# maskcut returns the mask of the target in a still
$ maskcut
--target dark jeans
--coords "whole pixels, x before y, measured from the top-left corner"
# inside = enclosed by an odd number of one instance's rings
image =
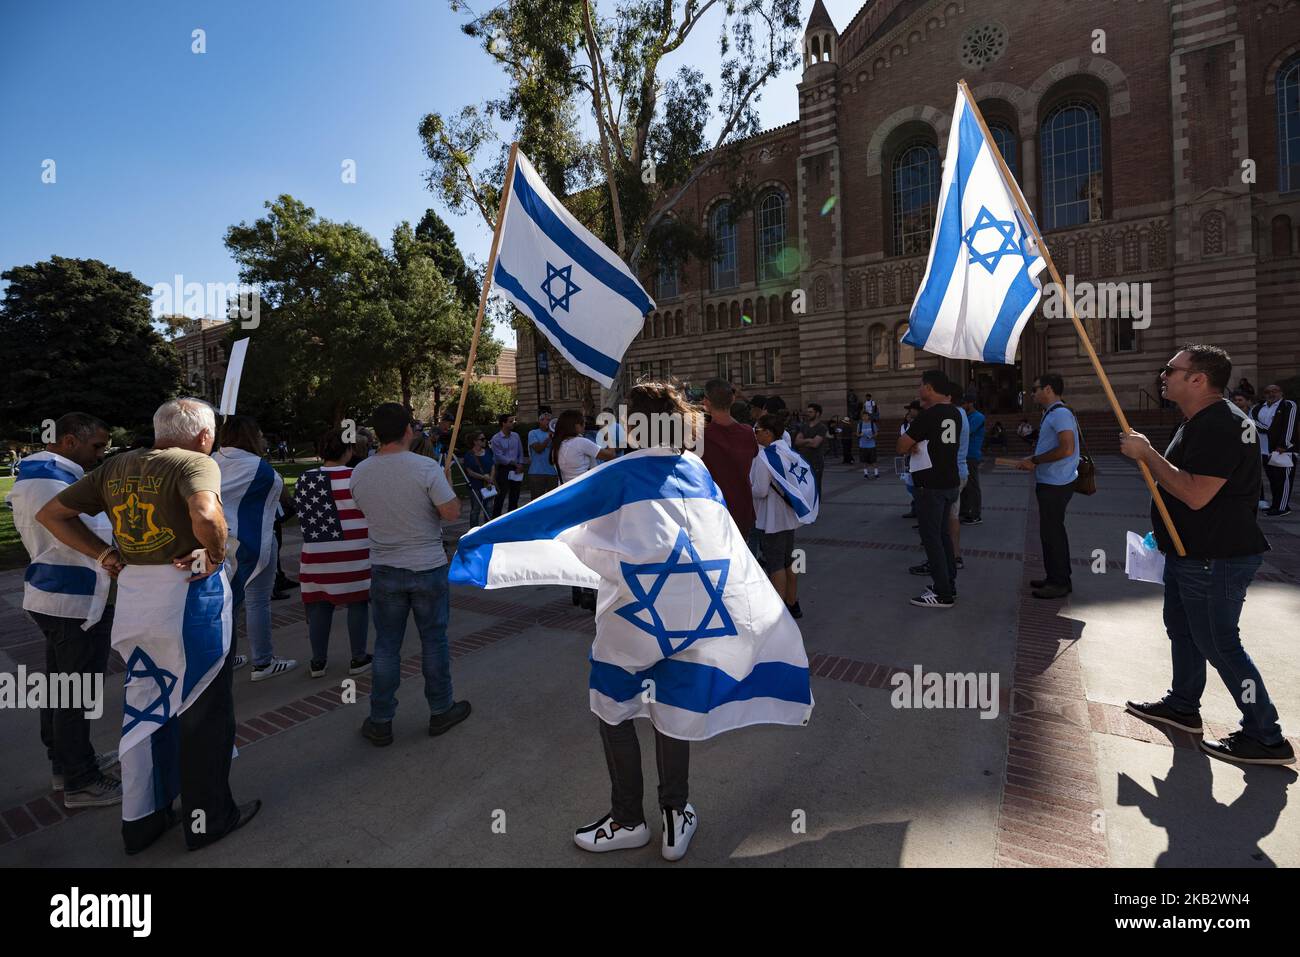
[[[979,482],[979,474],[980,460],[967,458],[969,478],[961,494],[959,510],[960,515],[970,518],[980,518],[982,511],[982,493]]]
[[[1271,508],[1277,510],[1289,508],[1289,500],[1292,486],[1293,468],[1285,468],[1265,464],[1264,470],[1270,489]]]
[[[819,500],[821,496],[822,480],[824,469],[824,458],[821,462],[812,465],[812,469],[814,478],[815,489]]]
[[[328,647],[332,623],[336,606],[331,601],[309,601],[305,606],[309,637],[313,661],[327,661]],[[369,602],[359,601],[345,605],[352,659],[360,659],[365,657],[369,620]]]
[[[1245,735],[1265,744],[1279,744],[1283,739],[1277,712],[1267,693],[1260,673],[1240,642],[1239,622],[1248,586],[1262,563],[1262,555],[1213,560],[1182,558],[1168,554],[1165,567],[1164,621],[1171,643],[1173,681],[1166,702],[1180,711],[1198,711],[1206,680],[1207,660],[1215,668],[1243,715],[1240,725]]]
[[[110,605],[105,608],[102,619],[87,631],[81,629],[83,620],[57,617],[28,611],[46,639],[46,674],[51,678],[56,675],[74,675],[80,687],[82,674],[103,675],[107,665],[114,608]],[[84,708],[42,708],[40,712],[40,731],[54,774],[63,774],[66,791],[76,790],[89,784],[95,777],[98,770],[95,751],[91,742],[89,722]]]
[[[925,550],[936,594],[940,599],[951,600],[954,596],[957,573],[955,551],[949,528],[948,517],[949,510],[958,499],[959,487],[947,489],[935,489],[916,487],[914,505],[922,544]]]
[[[239,811],[228,786],[236,724],[233,700],[233,672],[234,650],[233,645],[221,669],[197,700],[174,721],[154,732],[149,741],[136,746],[178,748],[181,819],[187,847],[196,849],[220,839],[238,822]],[[127,852],[140,851],[155,841],[173,821],[173,812],[169,806],[136,821],[123,821],[122,833]],[[205,833],[194,833],[195,811],[201,811]],[[174,740],[153,740],[160,735],[174,736]]]
[[[448,566],[419,571],[374,564],[371,570],[370,604],[376,631],[370,707],[370,720],[380,723],[391,722],[398,705],[396,693],[400,680],[400,652],[409,616],[413,615],[421,644],[425,696],[432,715],[443,714],[454,704],[447,633],[449,618]]]
[[[1036,495],[1039,512],[1040,538],[1045,577],[1049,584],[1071,587],[1071,570],[1069,545],[1065,522],[1066,509],[1073,494],[1073,486],[1036,483]]]
[[[630,719],[613,726],[597,718],[611,781],[611,813],[617,823],[630,827],[645,822],[643,800],[643,780],[640,748],[634,720]],[[672,738],[654,729],[657,765],[659,777],[658,796],[660,806],[682,811],[688,800],[689,759],[690,745],[688,741]]]
[[[505,500],[508,494],[509,499],[507,511],[511,511],[517,508],[523,481],[509,481],[508,476],[511,471],[515,470],[515,466],[507,465],[496,465],[495,470],[496,487],[498,491],[491,504],[492,517],[496,518],[501,514]]]

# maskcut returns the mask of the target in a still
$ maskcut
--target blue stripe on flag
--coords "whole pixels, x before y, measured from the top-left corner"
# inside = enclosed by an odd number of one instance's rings
[[[60,466],[54,461],[46,459],[34,461],[20,461],[15,482],[36,479],[53,479],[69,484],[73,484],[79,480],[74,474]]]
[[[154,812],[170,807],[180,792],[180,716],[173,716],[154,731],[144,745],[150,748],[151,762],[151,785]]]
[[[903,340],[916,347],[923,348],[931,333],[953,275],[962,244],[961,216],[965,190],[980,149],[985,145],[978,123],[968,106],[964,104],[960,121],[960,135],[957,161],[958,167],[939,217],[934,253],[926,284],[917,298],[909,318],[909,330]]]
[[[68,595],[82,595],[89,596],[94,594],[96,582],[96,570],[83,566],[58,565],[46,563],[33,563],[28,566],[24,580],[33,587],[46,592]]]
[[[799,496],[795,495],[783,485],[777,484],[785,500],[795,512],[798,517],[802,517],[811,511]],[[767,459],[779,476],[787,480],[780,455],[769,445],[764,449]]]
[[[239,546],[236,553],[237,569],[235,578],[232,582],[233,604],[238,605],[243,601],[246,584],[257,563],[262,545],[263,525],[267,499],[274,487],[275,471],[268,461],[264,459],[259,461],[256,471],[237,508],[238,534]]]
[[[502,261],[498,259],[495,268],[493,280],[497,285],[511,293],[514,298],[525,305],[537,323],[549,332],[557,341],[557,345],[581,363],[611,379],[617,376],[619,365],[618,360],[601,352],[573,335],[552,318],[549,312],[527,292],[519,281],[503,267]]]
[[[182,701],[188,698],[192,690],[203,678],[223,653],[223,626],[224,584],[219,573],[189,584],[182,622],[182,638],[185,654],[185,668],[181,695]]]
[[[663,499],[704,498],[725,506],[722,494],[704,467],[679,455],[654,455],[616,458],[601,466],[579,482],[566,483],[548,495],[543,506],[536,508],[529,506],[506,514],[462,537],[449,573],[450,581],[486,586],[491,544],[553,539],[566,530],[639,501]]]
[[[786,663],[769,661],[756,664],[748,676],[738,681],[721,669],[700,663],[669,658],[658,662],[649,668],[635,673],[605,662],[591,660],[590,687],[617,701],[627,701],[644,693],[643,681],[648,678],[654,681],[654,702],[697,713],[707,713],[727,703],[763,698],[769,698],[811,705],[809,672],[807,668]]]
[[[1040,290],[1028,274],[1028,265],[1023,263],[1020,270],[1007,292],[997,317],[986,340],[983,351],[985,361],[993,363],[1004,363],[1014,362],[1014,356],[1006,356],[1007,344],[1019,318],[1039,294]]]
[[[523,170],[517,167],[513,187],[514,192],[524,210],[546,235],[548,239],[568,254],[575,263],[612,291],[628,300],[643,316],[653,308],[653,304],[637,282],[599,255],[587,242],[577,235],[562,221],[528,182]]]

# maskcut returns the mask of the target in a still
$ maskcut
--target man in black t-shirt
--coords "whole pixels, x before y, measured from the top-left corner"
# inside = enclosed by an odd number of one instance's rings
[[[954,545],[947,520],[948,512],[959,496],[960,482],[957,462],[962,426],[960,416],[955,407],[949,403],[947,377],[939,370],[927,370],[923,375],[918,394],[922,410],[898,441],[897,450],[900,455],[910,455],[910,470],[915,489],[914,507],[930,573],[933,577],[932,587],[910,601],[914,606],[929,608],[950,608],[954,605],[957,569]]]
[[[1134,432],[1121,436],[1121,452],[1147,466],[1165,493],[1169,513],[1187,554],[1180,558],[1153,503],[1151,514],[1156,540],[1166,557],[1164,619],[1171,644],[1173,679],[1169,692],[1158,702],[1127,702],[1129,713],[1195,733],[1203,730],[1198,708],[1206,679],[1206,662],[1214,666],[1242,713],[1241,729],[1216,742],[1201,741],[1201,748],[1219,759],[1245,764],[1294,764],[1294,750],[1285,738],[1260,673],[1241,644],[1239,626],[1246,590],[1269,546],[1256,521],[1261,462],[1255,423],[1222,396],[1231,372],[1231,360],[1224,350],[1208,345],[1186,345],[1161,372],[1163,395],[1177,404],[1185,417],[1163,457],[1153,449],[1144,435]]]

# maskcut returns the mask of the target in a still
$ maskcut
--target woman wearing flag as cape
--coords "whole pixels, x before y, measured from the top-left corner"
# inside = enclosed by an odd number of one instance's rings
[[[563,584],[597,587],[596,638],[592,646],[589,699],[596,717],[611,781],[611,810],[573,835],[577,846],[593,852],[643,847],[653,836],[644,812],[640,749],[633,719],[644,716],[654,724],[663,829],[662,854],[668,861],[683,858],[699,822],[688,796],[689,742],[755,723],[806,725],[812,708],[807,658],[798,628],[743,540],[702,460],[664,436],[650,437],[640,424],[674,419],[685,427],[672,430],[678,443],[695,434],[698,414],[672,384],[650,382],[633,386],[628,397],[631,453],[596,468],[462,538],[449,579],[488,588],[533,584]]]

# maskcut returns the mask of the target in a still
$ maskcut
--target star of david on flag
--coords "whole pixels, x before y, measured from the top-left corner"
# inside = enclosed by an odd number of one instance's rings
[[[532,320],[551,343],[577,371],[611,388],[628,346],[643,327],[644,316],[656,307],[627,265],[582,224],[548,190],[524,154],[517,151],[514,172],[509,184],[510,194],[501,215],[497,258],[492,269],[492,287]]]
[[[625,583],[636,600],[615,609],[615,613],[656,638],[665,658],[685,649],[698,640],[739,634],[722,600],[731,560],[725,558],[703,561],[685,530],[681,528],[669,557],[665,561],[640,564],[621,562],[621,570]],[[701,617],[693,611],[694,602],[682,601],[682,593],[702,588],[709,601]],[[678,582],[685,587],[664,589],[673,576],[684,576]]]
[[[808,463],[781,438],[760,449],[757,459],[767,471],[772,485],[782,496],[794,512],[800,523],[805,525],[815,522],[819,514],[819,495]]]
[[[702,740],[727,730],[759,723],[805,725],[813,707],[806,656],[798,627],[752,554],[727,510],[722,494],[698,456],[650,447],[614,459],[463,536],[449,571],[449,581],[491,588],[530,584],[559,584],[597,587],[596,636],[590,651],[589,701],[592,711],[607,724],[647,716],[662,733],[685,740]]]
[[[996,145],[985,135],[973,105],[959,86],[948,142],[935,224],[926,271],[911,310],[908,331],[902,341],[940,356],[1006,364],[1014,363],[1018,341],[1041,296],[1040,274],[1047,264],[1033,244],[1030,227],[1017,202],[1019,186],[1001,172]]]
[[[126,701],[123,706],[124,716],[123,735],[129,732],[138,724],[146,721],[162,726],[171,716],[171,695],[178,679],[175,675],[159,667],[141,647],[137,647],[126,663],[126,681],[153,682],[154,688],[145,691],[146,703],[138,707]],[[156,689],[156,697],[151,696]]]

